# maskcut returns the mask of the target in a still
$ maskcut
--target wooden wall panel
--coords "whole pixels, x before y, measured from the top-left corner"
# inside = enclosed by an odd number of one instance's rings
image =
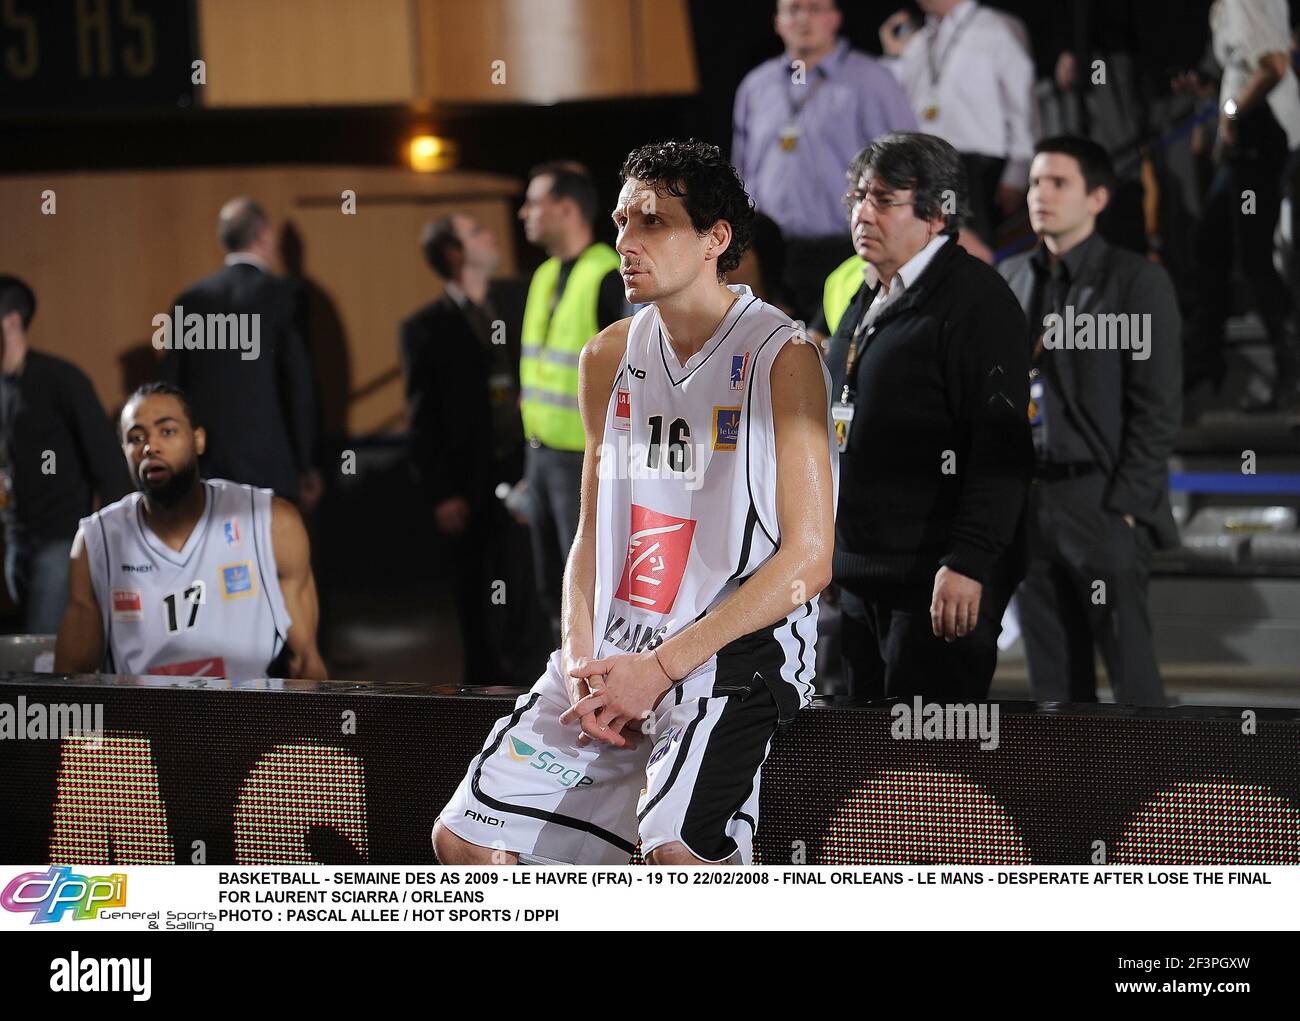
[[[628,0],[486,0],[469,5],[449,0],[426,0],[421,6],[422,28],[420,53],[424,92],[435,100],[456,101],[553,103],[562,100],[628,95],[635,92],[631,10]],[[496,61],[504,62],[505,82],[492,80]]]
[[[284,0],[199,0],[200,56],[206,61],[208,79],[199,101],[210,107],[401,104],[416,101],[482,103],[549,103],[570,100],[693,93],[699,87],[687,0]],[[504,61],[504,81],[493,80],[495,61]]]
[[[698,87],[693,42],[685,0],[484,0],[468,5],[455,0],[417,0],[419,23],[419,87],[422,95],[434,101],[552,103],[557,101],[695,92]],[[506,79],[503,85],[492,82],[494,60],[505,60]]]
[[[409,0],[199,0],[200,57],[206,61],[207,83],[200,91],[200,102],[209,107],[401,104],[415,99],[414,11]]]
[[[436,276],[424,266],[416,241],[425,222],[450,211],[468,210],[496,230],[503,257],[502,276],[516,272],[511,221],[521,184],[501,176],[467,172],[421,175],[397,169],[274,167],[134,172],[55,174],[0,178],[0,222],[6,225],[0,271],[18,274],[34,287],[40,304],[32,329],[32,345],[75,362],[90,376],[105,407],[112,411],[159,356],[150,345],[152,316],[170,310],[171,301],[184,287],[220,266],[223,255],[215,235],[216,215],[224,200],[238,194],[255,195],[280,227],[288,225],[300,240],[300,264],[328,328],[312,336],[335,428],[361,434],[401,424],[402,392],[397,374],[397,325],[403,317],[441,292]],[[342,215],[339,195],[345,187],[357,191],[357,216]],[[41,193],[48,188],[56,194],[56,215],[41,215]]]
[[[686,3],[682,0],[631,0],[633,44],[637,78],[636,90],[639,95],[691,94],[698,91],[699,85],[693,35]]]

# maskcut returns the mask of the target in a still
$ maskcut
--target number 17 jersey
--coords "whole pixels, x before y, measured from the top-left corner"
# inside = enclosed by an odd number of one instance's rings
[[[136,492],[80,521],[93,585],[101,611],[105,642],[104,672],[124,674],[162,674],[240,679],[263,677],[284,646],[291,622],[280,588],[271,537],[272,491],[219,479],[203,480],[206,506],[181,551],[170,549],[149,527],[144,518],[144,497]]]

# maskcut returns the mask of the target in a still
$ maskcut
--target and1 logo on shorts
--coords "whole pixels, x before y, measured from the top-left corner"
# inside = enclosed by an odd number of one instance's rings
[[[637,504],[631,504],[631,532],[624,569],[615,596],[638,608],[665,614],[671,611],[686,568],[695,527],[695,521],[659,513]]]

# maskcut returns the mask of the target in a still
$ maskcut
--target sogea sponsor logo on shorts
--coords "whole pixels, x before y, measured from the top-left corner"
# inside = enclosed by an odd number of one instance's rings
[[[568,767],[556,758],[555,753],[548,751],[540,751],[510,735],[502,748],[513,761],[527,762],[534,768],[542,771],[551,777],[562,786],[568,788],[579,788],[593,784],[592,779],[574,768]]]

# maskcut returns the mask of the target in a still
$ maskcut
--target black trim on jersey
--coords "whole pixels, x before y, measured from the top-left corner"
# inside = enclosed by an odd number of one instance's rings
[[[706,356],[695,367],[691,369],[679,380],[674,379],[666,355],[661,323],[657,324],[657,332],[661,357],[666,373],[672,385],[677,386],[684,382],[708,361],[712,354],[721,347],[726,338],[753,304],[760,301],[756,296],[751,296],[750,300],[741,310],[732,323],[713,346]]]
[[[737,811],[733,816],[733,819],[745,822],[750,826],[752,834],[756,835],[756,821],[746,813]],[[752,792],[752,784],[751,786],[751,794]]]
[[[249,490],[250,502],[250,523],[260,582],[264,596],[266,600],[275,632],[272,644],[273,654],[268,665],[274,664],[282,648],[277,646],[277,641],[281,641],[287,645],[287,634],[282,636],[279,631],[278,622],[274,603],[270,600],[269,591],[266,586],[262,564],[256,519],[256,490],[250,486]],[[273,495],[272,500],[272,523],[267,526],[271,528],[273,524]],[[277,584],[278,582],[278,566],[277,568]]]
[[[471,776],[471,791],[480,802],[496,810],[544,820],[592,834],[606,841],[631,856],[636,851],[636,846],[613,833],[584,820],[536,809],[512,805],[492,798],[483,793],[479,783],[483,765],[489,756],[496,753],[508,733],[517,725],[524,714],[535,706],[541,696],[534,692],[528,702],[513,713],[506,726],[502,728],[497,737],[479,756]]]
[[[727,824],[745,804],[754,790],[754,780],[766,759],[772,737],[779,724],[779,711],[773,692],[763,686],[746,698],[726,698],[701,756],[695,780],[682,815],[680,834],[682,842],[701,858],[711,861],[722,861],[736,852],[737,844],[727,832]]]
[[[752,404],[752,389],[757,373],[751,371],[746,403],[746,456],[745,460],[747,492],[750,499],[751,506],[756,508],[752,490],[752,477],[750,471]],[[770,340],[782,329],[788,329],[797,334],[796,328],[792,325],[782,325],[777,326],[759,346],[754,356],[754,364],[756,368],[762,351]],[[767,529],[759,515],[758,523],[765,536],[774,548],[779,547],[778,543]]]
[[[674,758],[672,770],[664,785],[650,801],[642,812],[638,813],[638,821],[642,821],[649,812],[670,790],[677,779],[683,764],[687,756],[694,733],[701,720],[705,717],[709,700],[708,696],[700,699],[699,711],[696,716],[687,727],[683,736],[680,749]],[[679,704],[681,687],[678,684]]]
[[[108,602],[106,617],[108,624],[105,639],[105,647],[101,656],[101,670],[106,673],[115,673],[115,662],[112,652],[112,623],[113,617],[111,571],[111,561],[105,526],[101,513],[96,513],[95,517],[101,532],[101,538],[104,554],[106,577],[105,592]]]
[[[744,569],[748,562],[751,554],[754,524],[758,522],[757,511],[751,497],[749,508],[744,527],[744,536],[737,566],[735,572],[728,578],[728,582],[740,578]],[[745,469],[748,473],[748,464]],[[749,487],[747,479],[747,492]]]

